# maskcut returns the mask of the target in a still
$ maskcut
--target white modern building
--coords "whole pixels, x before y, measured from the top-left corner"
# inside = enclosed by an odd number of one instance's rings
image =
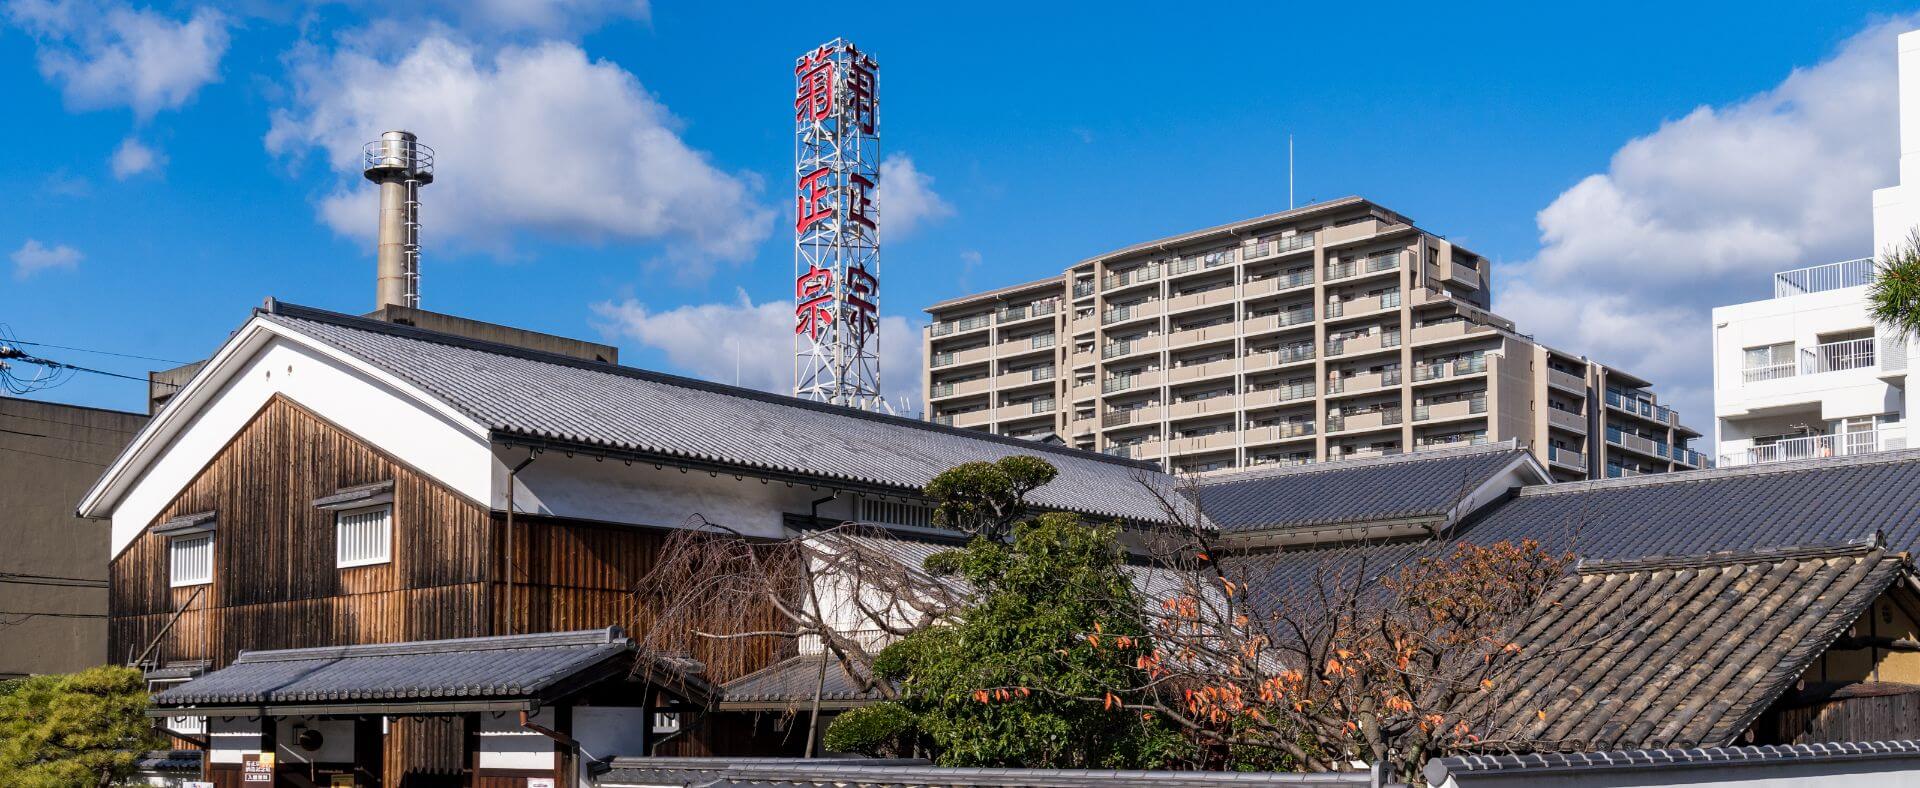
[[[1867,290],[1876,269],[1873,256],[1775,273],[1772,299],[1717,308],[1713,311],[1716,438],[1721,466],[1880,451],[1907,447],[1905,424],[1910,407],[1907,378],[1914,344],[1875,325],[1868,313]],[[1899,184],[1873,192],[1873,252],[1879,253],[1905,240],[1920,223],[1920,31],[1911,31],[1898,37],[1900,128]]]

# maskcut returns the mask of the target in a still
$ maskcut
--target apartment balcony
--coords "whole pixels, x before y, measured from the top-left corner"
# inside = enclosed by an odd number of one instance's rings
[[[992,316],[988,314],[980,314],[957,320],[949,321],[941,321],[930,324],[926,329],[930,336],[935,338],[968,333],[984,329],[992,325]]]
[[[1841,456],[1848,456],[1906,449],[1905,425],[1884,425],[1872,430],[1826,435],[1818,435],[1782,440],[1766,446],[1756,446],[1742,451],[1719,455],[1719,467],[1725,467]]]
[[[1003,308],[996,312],[996,320],[1000,325],[1016,324],[1052,315],[1059,311],[1059,303],[1057,299],[1049,299],[1022,305]]]
[[[1102,346],[1101,357],[1105,362],[1148,353],[1158,352],[1166,346],[1165,338],[1160,335],[1150,335],[1123,340],[1111,340]]]
[[[1122,272],[1107,275],[1101,281],[1101,291],[1106,292],[1157,281],[1161,278],[1161,268],[1156,264],[1150,264]]]
[[[1076,314],[1069,322],[1069,329],[1073,336],[1092,332],[1099,326],[1099,321],[1091,312],[1085,315]]]
[[[1241,323],[1243,332],[1249,334],[1261,333],[1280,330],[1286,328],[1311,324],[1315,318],[1311,307],[1300,307],[1268,315],[1246,318]]]
[[[1487,369],[1487,361],[1485,355],[1446,361],[1437,361],[1418,364],[1413,367],[1413,379],[1415,383],[1420,383],[1463,378],[1469,376],[1485,373]]]
[[[1334,448],[1330,446],[1327,461],[1329,462],[1346,461],[1379,458],[1399,455],[1404,452],[1397,447],[1384,449],[1371,447],[1361,448],[1356,447],[1351,451],[1336,452]]]
[[[1027,386],[1050,385],[1056,378],[1056,367],[1048,365],[999,375],[995,380],[997,388],[1004,390]]]
[[[1884,372],[1904,372],[1906,365],[1906,344],[1904,336],[1896,334],[1816,345],[1801,350],[1798,368],[1799,375],[1808,375],[1866,369],[1877,369]]]
[[[1164,442],[1156,439],[1137,443],[1111,445],[1102,451],[1107,454],[1130,459],[1156,459],[1164,455]]]
[[[1069,389],[1070,397],[1077,402],[1094,398],[1099,393],[1100,385],[1089,380],[1087,381],[1076,380]]]
[[[1584,473],[1587,469],[1586,458],[1584,453],[1551,445],[1547,447],[1548,461],[1551,466]]]
[[[1398,329],[1390,329],[1348,339],[1331,338],[1327,340],[1327,357],[1351,356],[1399,347],[1401,343],[1401,335]]]
[[[1547,371],[1547,381],[1549,385],[1567,392],[1584,396],[1587,390],[1587,383],[1584,377],[1565,372],[1550,367]]]
[[[1101,314],[1101,325],[1107,326],[1150,318],[1156,318],[1163,313],[1161,301],[1153,300],[1126,305],[1110,307]]]
[[[954,383],[932,384],[928,394],[930,399],[938,400],[958,398],[983,394],[991,390],[994,383],[993,378],[982,378]]]
[[[1398,270],[1400,266],[1401,253],[1397,252],[1378,254],[1362,259],[1352,259],[1326,264],[1326,278],[1329,282],[1379,274]]]
[[[1052,417],[1058,410],[1056,402],[1051,396],[1030,401],[1005,405],[995,410],[995,421],[1004,422],[1043,416]]]
[[[1372,372],[1356,374],[1329,380],[1327,390],[1329,396],[1343,394],[1358,394],[1401,385],[1402,377],[1400,369],[1389,369],[1378,372]]]
[[[1384,232],[1402,228],[1406,225],[1388,223],[1374,218],[1369,218],[1364,220],[1326,229],[1321,232],[1323,246],[1335,246],[1366,239]]]
[[[1128,409],[1117,409],[1108,411],[1101,416],[1100,424],[1101,428],[1112,428],[1143,424],[1157,424],[1165,418],[1165,408],[1155,405]]]
[[[1210,290],[1174,296],[1167,301],[1166,311],[1170,314],[1210,306],[1232,303],[1237,300],[1235,288],[1229,285]]]
[[[1550,425],[1583,435],[1588,432],[1587,416],[1550,407],[1546,409]]]
[[[1180,258],[1167,265],[1167,277],[1171,278],[1218,268],[1234,263],[1236,258],[1234,249],[1229,248]]]
[[[1281,367],[1286,365],[1313,361],[1315,356],[1313,344],[1308,343],[1271,350],[1251,352],[1244,357],[1244,369],[1249,372]]]
[[[1068,434],[1075,437],[1090,435],[1098,429],[1098,420],[1093,418],[1075,418],[1068,422]]]
[[[1076,300],[1091,296],[1095,291],[1095,283],[1091,280],[1073,282],[1071,293],[1072,298]]]
[[[1163,374],[1158,371],[1111,375],[1102,382],[1102,393],[1106,394],[1157,387],[1163,382]]]
[[[1233,358],[1227,358],[1201,364],[1191,364],[1173,367],[1167,371],[1167,379],[1169,383],[1179,383],[1235,374],[1240,362]]]
[[[1070,358],[1071,367],[1076,369],[1093,365],[1097,359],[1096,354],[1092,351],[1076,351],[1071,354]]]
[[[1494,332],[1491,327],[1472,323],[1463,319],[1419,326],[1412,329],[1411,340],[1414,344],[1421,344],[1485,335]]]
[[[1666,443],[1615,428],[1609,427],[1606,433],[1606,442],[1610,445],[1661,459],[1668,459],[1669,448]]]
[[[1611,388],[1605,394],[1604,400],[1607,406],[1613,410],[1651,420],[1668,427],[1679,427],[1678,414],[1670,409],[1643,398],[1623,394],[1619,391]]]
[[[1299,288],[1309,287],[1314,283],[1312,271],[1308,269],[1247,281],[1242,288],[1243,298],[1254,298]]]
[[[1168,454],[1186,454],[1199,452],[1232,449],[1238,445],[1238,434],[1232,430],[1224,430],[1203,436],[1176,438],[1168,442]]]
[[[933,354],[928,365],[932,368],[956,367],[985,362],[995,357],[996,349],[989,345],[961,351],[955,351]]]
[[[1168,419],[1180,419],[1206,415],[1228,413],[1238,410],[1238,399],[1229,393],[1204,399],[1191,400],[1175,403],[1167,407]]]
[[[948,414],[948,425],[963,428],[978,428],[988,426],[993,420],[995,413],[993,409],[985,408],[978,410],[955,414]]]
[[[1487,409],[1487,401],[1484,395],[1480,395],[1461,400],[1433,403],[1420,403],[1415,405],[1413,418],[1415,422],[1440,421],[1463,418],[1484,414]]]
[[[1331,414],[1327,416],[1327,433],[1356,432],[1394,427],[1402,423],[1402,411],[1397,405],[1373,411],[1350,414]]]
[[[1455,263],[1449,267],[1449,273],[1446,280],[1470,288],[1479,289],[1482,285],[1483,279],[1481,273],[1478,269]]]
[[[1228,339],[1239,336],[1243,330],[1237,322],[1229,321],[1204,327],[1171,331],[1167,336],[1167,344],[1169,348],[1193,345],[1198,343]]]
[[[1870,284],[1876,272],[1876,264],[1874,258],[1864,258],[1780,272],[1774,275],[1774,298],[1782,298]]]
[[[1306,383],[1295,383],[1272,388],[1247,391],[1243,396],[1244,408],[1262,407],[1312,399],[1315,395],[1314,386]]]
[[[1340,319],[1366,317],[1398,309],[1401,303],[1398,291],[1376,296],[1368,296],[1344,300],[1329,299],[1325,313],[1325,319],[1330,322]]]
[[[1056,344],[1056,336],[1052,333],[1045,333],[998,343],[995,347],[998,356],[1005,358],[1042,353],[1052,351]]]
[[[1314,423],[1309,420],[1294,420],[1266,426],[1248,428],[1244,433],[1244,442],[1248,445],[1274,443],[1286,441],[1311,439],[1316,432]]]

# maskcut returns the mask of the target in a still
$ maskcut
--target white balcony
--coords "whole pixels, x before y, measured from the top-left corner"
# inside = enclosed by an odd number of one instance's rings
[[[1719,455],[1719,467],[1865,454],[1906,448],[1904,425],[1884,425],[1875,429],[1838,434],[1809,436],[1778,441],[1770,445],[1750,447],[1743,451]]]
[[[1867,285],[1871,282],[1876,269],[1875,262],[1872,258],[1864,258],[1780,272],[1774,275],[1774,298],[1780,298]]]

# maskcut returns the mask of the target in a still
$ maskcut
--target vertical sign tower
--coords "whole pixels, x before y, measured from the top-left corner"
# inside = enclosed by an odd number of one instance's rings
[[[886,409],[880,394],[878,315],[879,238],[873,197],[879,181],[877,63],[846,40],[836,39],[799,57],[795,69],[796,158],[794,395],[860,409]]]

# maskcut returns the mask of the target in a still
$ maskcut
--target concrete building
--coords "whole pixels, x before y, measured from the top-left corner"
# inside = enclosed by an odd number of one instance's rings
[[[1867,293],[1876,269],[1872,256],[1775,273],[1772,299],[1720,307],[1713,310],[1716,441],[1721,464],[1745,464],[1882,451],[1907,447],[1905,424],[1910,405],[1906,374],[1914,347],[1907,337],[1886,332],[1869,317]],[[1900,184],[1873,191],[1873,251],[1882,252],[1904,242],[1920,223],[1920,30],[1899,36]]]
[[[1058,276],[934,304],[924,343],[929,419],[1023,438],[1057,435],[1069,445],[1158,462],[1171,471],[1190,472],[1380,456],[1439,446],[1517,439],[1563,480],[1693,469],[1707,463],[1687,442],[1698,435],[1658,402],[1644,379],[1535,342],[1490,310],[1491,268],[1485,259],[1368,200],[1351,197],[1131,246],[1081,261]]]
[[[0,678],[75,671],[107,662],[107,550],[111,531],[106,525],[76,518],[74,504],[146,420],[144,415],[0,396],[0,544],[7,546],[0,550]]]

